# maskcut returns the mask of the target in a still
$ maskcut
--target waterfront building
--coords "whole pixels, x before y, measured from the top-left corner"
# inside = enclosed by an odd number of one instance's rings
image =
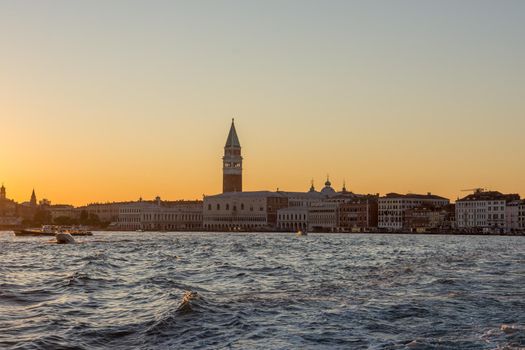
[[[515,201],[511,201],[506,203],[505,210],[505,232],[514,232],[520,230],[519,219],[519,208],[522,201],[520,199]]]
[[[280,191],[276,191],[285,196],[288,200],[288,207],[310,207],[313,203],[317,203],[322,201],[327,198],[325,195],[320,192],[316,191],[312,180],[311,186],[308,192],[302,192]]]
[[[427,193],[426,195],[418,194],[405,194],[390,193],[385,196],[378,199],[378,211],[379,209],[378,228],[391,231],[398,231],[403,229],[404,218],[406,210],[424,205],[428,205],[439,208],[449,204],[449,200],[443,197]]]
[[[309,207],[303,206],[291,206],[289,207],[278,210],[277,219],[277,227],[279,231],[286,232],[296,232],[300,230],[304,231],[308,230],[309,216]]]
[[[431,232],[444,231],[452,229],[454,224],[454,205],[450,204],[445,206],[436,207],[428,204],[424,204],[417,207],[411,208],[406,210],[403,220],[403,230],[409,232],[416,232],[420,233]]]
[[[202,201],[161,201],[160,197],[156,197],[154,201],[143,201],[142,199],[136,202],[126,203],[120,205],[117,223],[117,229],[131,231],[141,230],[148,231],[187,231],[200,230],[202,227]]]
[[[133,202],[125,204],[119,207],[119,212],[117,224],[117,227],[119,230],[132,231],[142,230],[142,214],[156,205],[152,203],[141,200],[137,202]]]
[[[0,217],[11,217],[16,216],[17,212],[17,203],[12,200],[7,198],[6,189],[3,183],[0,189]]]
[[[364,196],[366,197],[346,200],[339,205],[339,220],[338,218],[339,226],[343,231],[352,232],[364,232],[376,229],[378,224],[378,205],[377,196]]]
[[[279,192],[261,191],[254,191],[252,192],[227,192],[222,194],[209,196],[204,196],[203,221],[203,225],[205,230],[226,231],[234,231],[239,230],[246,231],[275,230],[277,223],[277,213],[280,209],[288,207],[288,198],[283,194]]]
[[[339,224],[338,223],[338,219],[339,203],[335,202],[323,201],[325,202],[314,203],[309,207],[308,226],[308,231],[321,232],[334,232],[338,231]]]
[[[279,209],[277,217],[277,228],[281,231],[294,231],[296,232],[300,230],[304,231],[309,229],[310,217],[310,213],[313,207],[316,212],[316,219],[320,219],[317,207],[330,198],[338,194],[336,192],[331,186],[329,179],[326,180],[325,187],[320,191],[316,191],[313,182],[308,192],[299,192],[277,191],[288,199],[288,208]]]
[[[344,183],[341,191],[329,197],[326,201],[331,202],[338,203],[338,231],[351,232],[363,232],[373,230],[377,228],[378,216],[378,204],[377,202],[379,195],[370,195],[356,194],[346,189],[346,184]]]
[[[345,184],[340,192],[336,192],[331,186],[331,181],[327,179],[325,186],[320,192],[316,191],[313,184],[308,192],[280,192],[288,198],[289,208],[279,209],[278,216],[278,229],[284,231],[312,230],[322,232],[347,232],[351,231],[358,232],[368,231],[377,227],[378,208],[377,203],[378,195],[365,195],[355,194],[347,190]]]
[[[0,226],[4,226],[7,227],[20,225],[24,221],[32,221],[37,210],[38,210],[38,206],[33,206],[31,201],[20,204],[17,203],[13,200],[8,198],[6,189],[3,183],[0,189]],[[34,194],[34,189],[31,197],[33,200]]]
[[[525,200],[515,200],[507,202],[505,209],[505,231],[509,233],[523,232],[525,228],[524,214],[525,208]]]
[[[525,232],[525,201],[521,201],[521,203],[518,208],[518,227],[521,232]]]
[[[146,207],[142,210],[141,217],[141,230],[170,231],[192,231],[201,230],[203,220],[202,216],[203,208],[203,201],[162,201],[157,197],[155,205]]]
[[[519,200],[520,196],[517,194],[505,194],[495,191],[484,191],[478,188],[474,193],[456,201],[456,220],[457,228],[468,231],[489,233],[505,232],[506,222],[505,216],[507,203]]]
[[[243,159],[241,153],[241,147],[235,127],[234,121],[233,119],[224,149],[223,164],[223,193],[230,192],[242,192],[242,163]]]
[[[0,227],[12,227],[20,225],[22,222],[22,218],[18,214],[18,206],[16,202],[12,200],[7,198],[7,194],[5,186],[3,184],[0,188]]]
[[[49,206],[48,211],[50,212],[52,220],[59,218],[78,219],[80,215],[78,211],[71,205],[59,204],[57,205],[53,205]]]
[[[101,222],[109,223],[113,223],[118,221],[120,210],[120,208],[134,202],[112,202],[110,203],[92,203],[85,206],[80,207],[76,208],[79,215],[84,211],[91,217],[95,215],[98,217]]]

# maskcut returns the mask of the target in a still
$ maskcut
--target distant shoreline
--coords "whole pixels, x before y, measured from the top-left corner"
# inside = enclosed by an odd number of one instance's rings
[[[438,236],[442,235],[451,236],[494,236],[517,237],[525,237],[525,232],[515,233],[478,233],[456,232],[428,232],[424,233],[410,232],[311,232],[308,234],[323,235],[403,235],[426,236]],[[296,232],[282,231],[209,231],[201,230],[189,231],[185,230],[173,231],[140,231],[118,230],[98,229],[94,229],[93,232],[108,233],[139,233],[146,234],[169,233],[184,233],[193,234],[212,233],[223,234],[227,233],[236,234],[287,234],[294,235]],[[7,233],[13,233],[17,230],[0,228],[0,232]]]

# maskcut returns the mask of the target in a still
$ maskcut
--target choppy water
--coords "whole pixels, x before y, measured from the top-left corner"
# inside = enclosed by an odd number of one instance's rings
[[[84,243],[75,245],[54,245],[45,243],[48,238],[16,238],[10,233],[0,233],[0,348],[25,349],[97,348],[128,349],[200,348],[205,349],[488,349],[518,349],[525,346],[525,237],[420,236],[412,235],[312,235],[300,238],[286,234],[99,233],[92,237],[80,238]]]

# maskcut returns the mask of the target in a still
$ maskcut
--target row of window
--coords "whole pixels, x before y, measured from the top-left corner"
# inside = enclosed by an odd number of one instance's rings
[[[306,214],[279,214],[279,220],[306,220]]]
[[[118,220],[120,222],[141,222],[141,218],[139,217],[125,217],[123,218],[119,217]]]
[[[197,214],[176,214],[170,213],[160,214],[154,213],[156,214],[144,214],[142,219],[147,221],[156,220],[191,220],[193,221],[202,220],[202,216]]]
[[[233,221],[231,217],[207,217],[206,216],[205,221],[215,221],[236,222],[262,222],[266,221],[266,217],[236,217]]]
[[[120,213],[140,213],[141,211],[141,209],[134,209],[130,208],[126,208],[124,209],[120,209]]]
[[[505,215],[503,214],[486,214],[488,215],[483,214],[479,214],[475,215],[471,214],[460,214],[456,217],[458,217],[458,219],[464,219],[462,220],[469,219],[496,219],[494,220],[501,219],[501,220],[505,219]]]
[[[504,205],[505,203],[505,201],[460,201],[456,204],[460,207],[474,207],[472,206],[479,207],[484,207],[488,205]]]
[[[240,209],[241,210],[245,210],[245,205],[242,203],[241,202]],[[221,206],[220,204],[216,204],[216,210],[221,210]],[[225,206],[225,210],[230,210],[230,204],[226,204]],[[208,211],[211,211],[212,209],[212,204],[208,204],[208,208],[207,206]],[[237,206],[233,204],[232,208],[233,212],[237,210]],[[252,206],[250,206],[249,210],[252,211],[254,211],[254,207]],[[264,211],[264,207],[259,207],[259,211]],[[271,207],[269,207],[269,210],[271,210]]]

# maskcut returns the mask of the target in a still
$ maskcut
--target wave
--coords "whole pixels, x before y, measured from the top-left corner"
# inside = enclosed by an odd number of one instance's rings
[[[186,291],[183,296],[181,301],[176,311],[182,313],[184,313],[193,312],[192,303],[194,300],[200,299],[200,295],[196,292],[192,291]]]

